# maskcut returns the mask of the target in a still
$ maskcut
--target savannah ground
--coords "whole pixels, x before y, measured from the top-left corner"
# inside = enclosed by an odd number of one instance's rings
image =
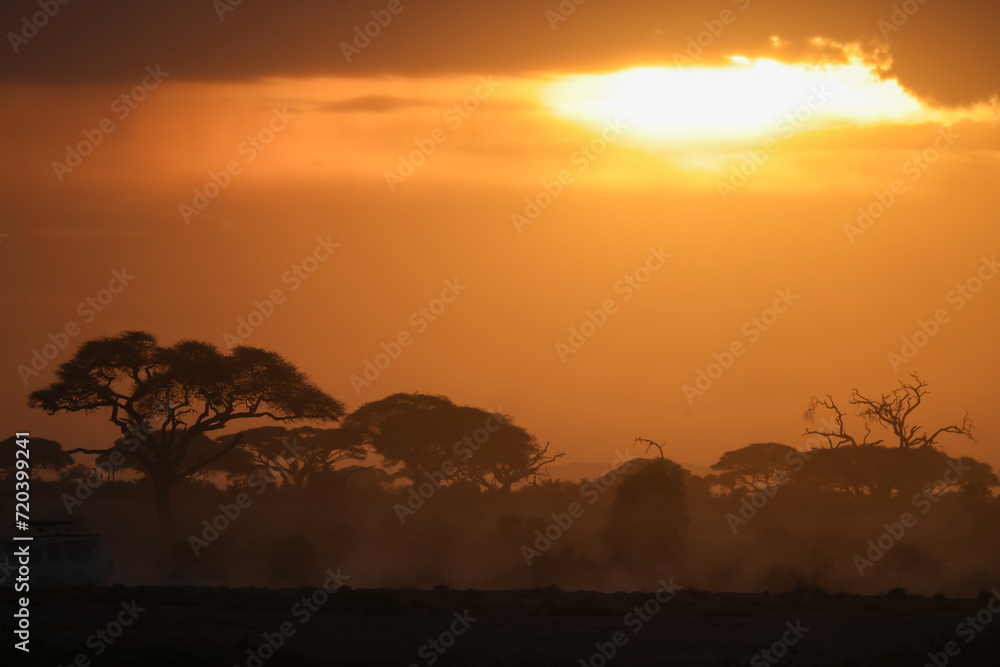
[[[356,590],[342,586],[314,613],[302,614],[301,600],[315,594],[316,588],[111,587],[44,588],[33,593],[32,612],[33,639],[31,656],[17,665],[70,665],[75,660],[89,660],[91,665],[219,665],[260,665],[250,657],[287,622],[295,630],[263,665],[345,665],[372,667],[411,665],[501,665],[576,667],[582,664],[602,665],[598,644],[610,653],[615,633],[623,633],[609,665],[757,666],[766,664],[893,667],[930,664],[929,652],[949,665],[993,665],[1000,650],[1000,616],[988,608],[1000,609],[1000,600],[984,592],[979,599],[914,596],[898,590],[879,596],[857,596],[804,588],[793,592],[741,594],[681,590],[644,621],[634,611],[654,598],[656,591],[605,593],[544,588],[512,591],[385,589]],[[115,620],[132,601],[141,611],[118,639],[107,645],[94,634]],[[429,646],[455,623],[456,614],[472,621],[442,655]],[[763,653],[784,638],[795,641],[781,659],[768,662]],[[9,589],[3,596],[3,618],[9,619],[14,606]],[[976,616],[992,620],[974,631]],[[944,654],[951,641],[955,658]]]

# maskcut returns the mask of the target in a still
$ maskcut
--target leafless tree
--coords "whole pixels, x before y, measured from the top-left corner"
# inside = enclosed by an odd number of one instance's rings
[[[928,393],[927,384],[913,373],[910,380],[901,380],[898,388],[874,398],[862,395],[857,389],[853,389],[849,404],[855,407],[865,426],[865,433],[861,442],[848,432],[844,423],[844,414],[829,394],[823,401],[813,396],[804,416],[811,423],[815,423],[818,409],[824,408],[834,414],[833,421],[828,420],[822,429],[806,429],[806,435],[817,435],[826,439],[832,450],[844,445],[856,446],[881,444],[883,440],[868,441],[873,426],[879,426],[893,433],[902,449],[935,446],[943,434],[963,435],[974,441],[973,424],[966,411],[961,424],[944,426],[931,432],[910,422],[913,413]]]
[[[813,396],[804,416],[809,422],[816,423],[818,410],[824,409],[832,413],[832,418],[823,419],[821,427],[807,429],[805,434],[825,437],[831,451],[846,445],[851,449],[848,456],[829,459],[830,471],[835,472],[858,488],[865,487],[873,500],[885,503],[906,478],[908,470],[916,463],[913,457],[903,455],[935,447],[944,434],[963,435],[974,441],[972,421],[966,412],[961,424],[945,426],[932,431],[912,423],[913,414],[928,393],[927,384],[915,374],[911,374],[910,379],[900,381],[898,388],[873,398],[853,389],[849,402],[864,425],[865,433],[860,443],[845,427],[845,415],[829,394],[823,401]],[[890,431],[897,439],[898,447],[891,450],[901,455],[886,457],[890,452],[879,446],[884,440],[868,441],[874,426]],[[824,469],[818,461],[812,464],[817,470]]]
[[[663,450],[663,447],[666,443],[661,444],[649,439],[644,438],[640,437],[635,437],[634,444],[647,444],[646,452],[648,453],[652,447],[656,447],[658,449],[661,460],[665,458]]]

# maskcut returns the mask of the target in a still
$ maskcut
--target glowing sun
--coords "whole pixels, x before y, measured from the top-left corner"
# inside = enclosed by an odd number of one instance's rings
[[[858,59],[839,64],[790,64],[763,58],[752,60],[736,56],[725,67],[638,67],[605,74],[568,76],[546,85],[542,92],[543,103],[558,117],[596,128],[615,118],[624,122],[633,141],[660,146],[726,144],[758,141],[766,137],[783,138],[802,130],[836,126],[918,122],[930,119],[927,109],[893,79],[881,79],[876,68]]]

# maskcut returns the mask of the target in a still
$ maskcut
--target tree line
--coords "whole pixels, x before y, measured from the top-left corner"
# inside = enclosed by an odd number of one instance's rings
[[[33,466],[58,471],[68,480],[92,471],[75,463],[72,454],[96,455],[98,468],[112,480],[122,471],[131,471],[149,480],[162,538],[175,534],[171,490],[181,481],[224,474],[231,486],[239,486],[263,470],[291,489],[321,486],[333,477],[368,468],[381,472],[386,488],[431,483],[437,487],[465,485],[479,492],[507,493],[524,484],[541,484],[548,465],[564,455],[544,445],[507,415],[456,404],[444,396],[399,393],[362,405],[351,413],[278,353],[240,345],[225,353],[210,344],[186,339],[167,347],[146,331],[130,331],[85,342],[58,370],[54,383],[29,395],[28,405],[49,412],[102,412],[123,435],[107,446],[63,449],[57,442],[33,439]],[[974,499],[989,500],[1000,481],[990,465],[968,457],[952,458],[943,452],[939,443],[945,435],[973,439],[973,423],[967,414],[960,423],[929,429],[915,423],[913,414],[928,393],[927,384],[914,375],[888,393],[870,397],[853,390],[845,413],[832,396],[812,397],[806,410],[808,446],[801,450],[778,443],[756,443],[724,453],[699,485],[718,496],[773,495],[779,487],[794,483],[847,498],[870,509],[884,508],[893,498],[954,490]],[[660,466],[640,466],[635,478],[618,490],[620,507],[681,504],[691,475],[667,459]],[[617,530],[628,534],[628,524],[644,513],[620,510]],[[246,420],[278,422],[222,434]],[[639,437],[636,441],[658,449],[662,461],[664,445]],[[863,429],[852,431],[847,422],[851,416]],[[893,447],[872,434],[887,433]],[[13,450],[12,441],[3,442],[0,451]],[[11,473],[4,459],[0,473]]]

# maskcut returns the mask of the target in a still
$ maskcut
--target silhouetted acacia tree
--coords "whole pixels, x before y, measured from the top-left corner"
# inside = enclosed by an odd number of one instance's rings
[[[795,478],[802,483],[827,491],[832,491],[860,501],[869,500],[876,504],[883,504],[896,495],[908,500],[916,494],[932,494],[936,496],[949,490],[982,495],[983,491],[1000,485],[1000,481],[990,465],[967,456],[952,458],[935,447],[920,447],[913,449],[875,445],[861,445],[857,447],[845,447],[813,450],[809,462]]]
[[[342,430],[358,443],[369,445],[389,466],[402,465],[401,474],[417,484],[432,478],[441,481],[441,473],[445,473],[445,484],[456,478],[470,480],[486,488],[509,490],[513,485],[540,475],[546,465],[561,457],[563,453],[549,454],[549,445],[542,447],[530,433],[512,423],[509,417],[476,408],[459,406],[442,396],[399,393],[361,406],[344,420]]]
[[[937,495],[951,489],[964,492],[970,485],[984,484],[988,487],[1000,485],[1000,481],[989,465],[968,457],[953,458],[935,447],[905,448],[890,448],[879,445],[863,445],[856,447],[814,450],[809,462],[797,477],[802,482],[824,490],[840,493],[857,500],[869,499],[881,504],[896,494],[908,499],[914,494],[926,492]]]
[[[365,459],[366,453],[364,446],[347,438],[340,429],[323,429],[312,427],[285,428],[280,426],[266,426],[247,430],[217,439],[224,445],[234,438],[240,438],[239,446],[233,451],[234,456],[227,457],[215,468],[228,473],[231,479],[246,478],[256,471],[267,470],[279,477],[284,485],[291,487],[304,487],[314,478],[332,472],[343,461]]]
[[[32,469],[37,470],[49,470],[57,472],[75,464],[71,455],[66,452],[61,444],[55,441],[38,437],[29,437],[30,443],[30,457],[29,462]],[[16,444],[17,436],[12,436],[0,442],[0,479],[5,479],[16,471],[16,451],[20,447]]]
[[[30,442],[29,447],[30,458],[28,462],[33,470],[48,470],[56,472],[61,472],[73,466],[74,460],[63,448],[61,444],[55,441],[38,437],[29,437]],[[0,482],[3,486],[0,490],[0,508],[4,507],[7,500],[14,497],[16,493],[16,488],[12,480],[17,471],[16,456],[16,450],[21,448],[17,445],[17,436],[12,436],[0,442]]]
[[[496,433],[492,433],[477,453],[466,461],[459,471],[459,478],[474,482],[486,489],[508,491],[516,484],[527,481],[538,482],[540,478],[547,477],[546,466],[565,455],[561,452],[549,454],[550,444],[540,445],[534,437],[524,429],[511,423],[507,417],[495,416],[500,425]],[[491,414],[474,408],[459,408],[468,427],[477,423],[481,425],[466,433],[474,433],[483,427],[483,416]],[[467,435],[462,438],[470,437],[473,444],[477,444],[475,438]]]
[[[804,467],[798,478],[803,482],[822,490],[838,493],[859,501],[871,499],[877,502],[887,501],[898,485],[904,464],[903,457],[898,450],[875,444],[864,444],[856,446],[818,449],[812,451],[808,465]],[[911,466],[920,462],[910,461]],[[900,474],[893,474],[897,469]]]
[[[146,471],[143,463],[133,455],[138,449],[140,439],[129,440],[124,437],[115,441],[94,460],[94,468],[87,472],[94,472],[112,482],[118,478],[118,474],[124,471],[130,471],[142,474]],[[220,445],[206,434],[197,434],[190,440],[185,457],[178,466],[183,469],[189,468],[207,451],[214,451]],[[230,452],[209,464],[201,467],[190,475],[192,479],[202,477],[218,470],[218,466],[232,456],[233,452]],[[142,443],[149,439],[151,448],[158,449],[162,447],[163,434],[156,430],[141,436]],[[179,431],[173,436],[178,438],[183,434]]]
[[[119,473],[126,471],[139,472],[143,471],[142,465],[134,458],[130,456],[129,448],[116,441],[107,452],[98,455],[94,462],[94,466],[102,477],[107,476],[107,481],[112,482],[117,481]]]
[[[777,443],[755,443],[739,449],[725,452],[711,468],[719,472],[711,480],[732,492],[751,493],[787,483],[789,476],[797,459],[797,451],[792,447]]]
[[[59,367],[55,383],[30,395],[28,404],[51,413],[108,410],[110,420],[127,438],[155,424],[155,436],[140,439],[131,454],[153,483],[161,536],[172,537],[174,525],[169,491],[176,482],[191,477],[210,466],[239,444],[238,437],[209,447],[195,446],[199,438],[240,420],[266,417],[283,423],[298,420],[337,421],[345,412],[342,404],[322,391],[292,364],[276,353],[241,345],[225,355],[212,344],[185,339],[169,347],[160,346],[153,335],[139,331],[127,331],[116,336],[99,338],[82,344],[71,359]],[[116,445],[102,449],[76,448],[69,453],[108,454]]]

